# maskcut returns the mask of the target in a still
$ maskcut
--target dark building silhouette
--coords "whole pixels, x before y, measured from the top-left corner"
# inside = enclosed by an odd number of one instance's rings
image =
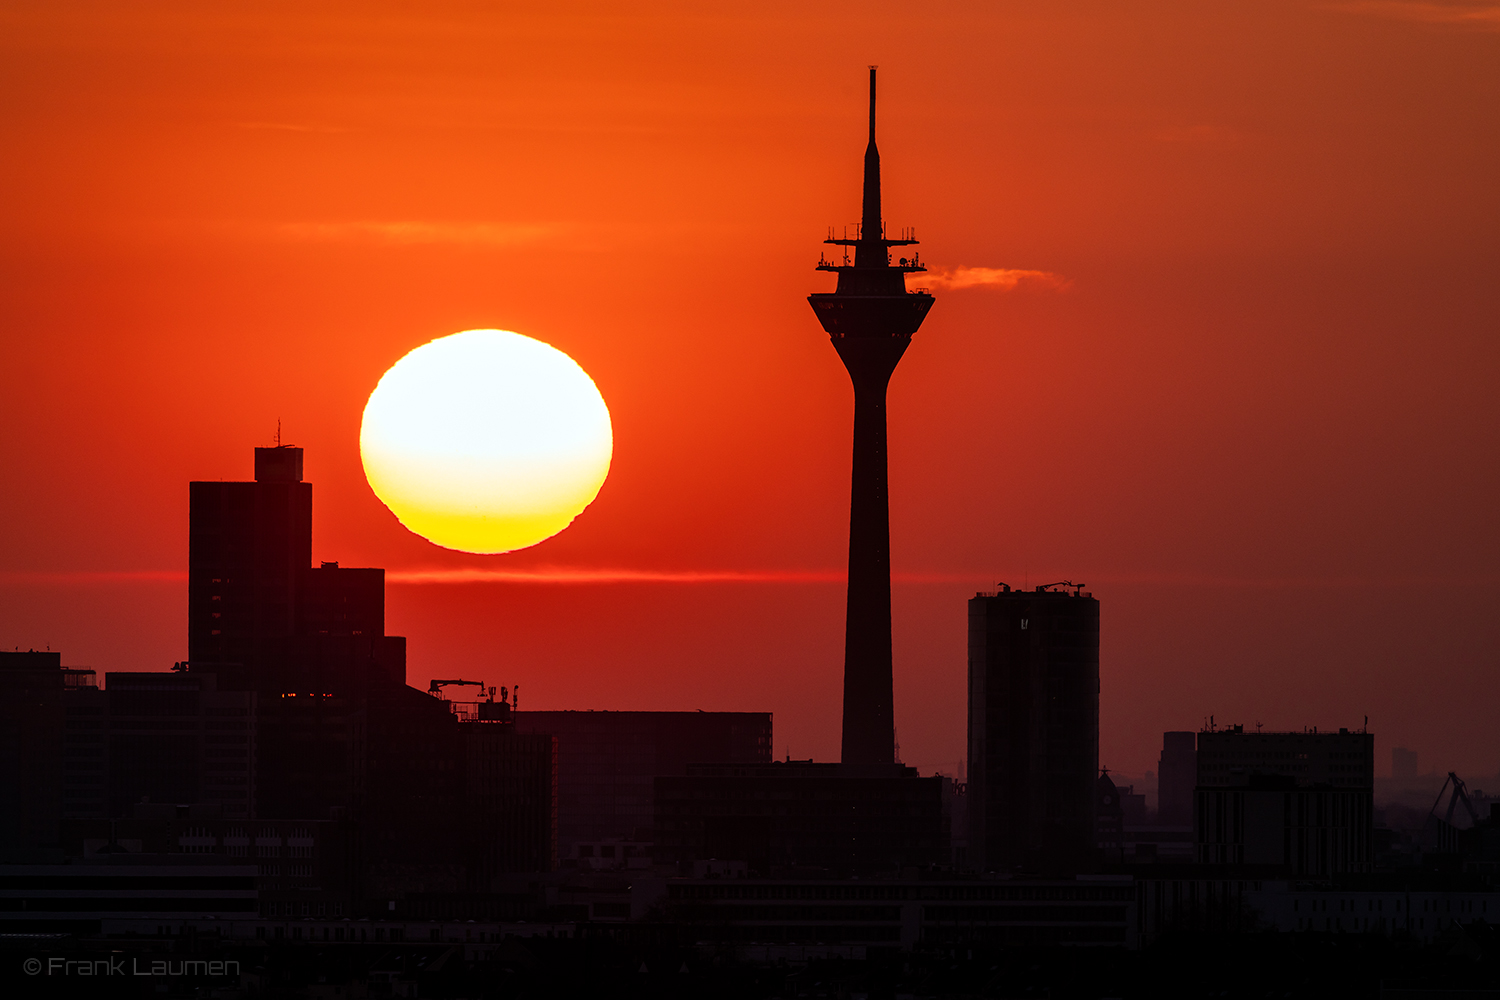
[[[1105,770],[1098,777],[1095,790],[1096,814],[1096,843],[1105,861],[1114,862],[1122,860],[1125,813],[1120,790]]]
[[[490,891],[500,888],[500,876],[513,872],[546,872],[558,867],[558,737],[543,733],[523,733],[503,719],[461,722],[465,755],[465,860],[471,890]]]
[[[66,729],[63,735],[63,763],[62,814],[64,819],[84,817],[103,817],[108,815],[108,713],[106,695],[96,685],[96,671],[63,669],[65,687],[63,704]]]
[[[216,804],[226,817],[249,818],[257,814],[257,756],[256,697],[253,691],[218,691],[215,674],[196,675],[183,672],[137,673],[106,673],[103,755],[107,777],[103,804],[105,816],[127,816],[136,802]],[[92,697],[91,692],[79,692],[84,698],[69,697],[70,725]]]
[[[1158,823],[1162,826],[1192,826],[1193,792],[1197,782],[1196,734],[1190,731],[1174,731],[1163,733],[1163,748],[1159,759],[1158,776]]]
[[[187,857],[167,858],[107,855],[63,863],[0,865],[0,892],[21,905],[0,907],[0,933],[93,936],[104,933],[159,936],[200,920],[205,931],[217,937],[235,921],[255,918],[259,905],[256,867],[244,864],[226,864],[222,859]],[[101,992],[92,981],[77,994],[96,995]],[[103,965],[89,967],[95,977],[105,974]]]
[[[312,486],[302,481],[302,449],[289,447],[256,448],[254,482],[195,482],[190,484],[188,631],[189,661],[201,667],[242,673],[254,684],[254,672],[274,644],[287,641],[296,633],[298,580],[311,564]]]
[[[405,640],[384,635],[384,570],[310,565],[312,485],[302,482],[299,448],[257,449],[254,483],[191,483],[189,660],[160,673],[109,673],[103,690],[93,687],[93,671],[61,668],[59,654],[6,654],[0,661],[5,718],[0,747],[0,846],[12,860],[35,848],[82,850],[106,828],[127,822],[168,824],[140,841],[256,859],[264,877],[311,906],[332,902],[326,885],[336,881],[341,906],[379,899],[383,905],[421,893],[491,893],[500,874],[545,871],[556,864],[556,741],[549,735],[517,734],[509,704],[491,702],[471,718],[457,714],[452,703],[405,685]]]
[[[1371,871],[1373,859],[1373,735],[1365,732],[1245,732],[1240,725],[1228,729],[1197,733],[1197,781],[1194,822],[1198,861],[1205,864],[1276,865],[1289,876],[1316,877]]]
[[[312,485],[302,481],[303,452],[299,447],[255,448],[255,481],[190,483],[189,572],[189,662],[196,673],[214,672],[224,678],[220,689],[249,689],[273,698],[287,692],[302,695],[361,695],[369,686],[405,683],[405,639],[384,635],[384,570],[341,568],[333,561],[312,569]]]
[[[684,776],[690,763],[715,762],[751,764],[771,761],[772,718],[770,713],[718,712],[520,711],[514,713],[517,733],[554,735],[557,740],[558,847],[562,860],[578,861],[580,847],[595,848],[603,841],[623,852],[626,844],[650,844],[653,838],[653,780],[660,776]]]
[[[69,857],[93,864],[112,861],[163,866],[212,863],[254,866],[261,916],[312,917],[348,917],[356,910],[359,874],[357,830],[351,821],[263,820],[225,819],[213,804],[187,805],[149,802],[134,804],[127,815],[112,819],[84,819],[65,821],[65,849]]]
[[[340,568],[334,561],[312,567],[312,485],[302,481],[303,453],[299,447],[255,448],[255,481],[190,483],[189,580],[189,668],[178,684],[216,683],[218,691],[252,695],[255,762],[253,817],[328,820],[383,811],[383,794],[412,785],[419,803],[434,795],[452,799],[457,772],[456,728],[440,703],[405,686],[405,639],[384,635],[384,570]],[[431,768],[431,780],[405,781],[409,769]],[[380,739],[372,727],[383,722],[394,739]],[[418,734],[423,718],[435,732]]]
[[[944,777],[919,778],[914,768],[902,768],[900,774],[874,774],[841,764],[791,761],[750,765],[690,764],[685,776],[656,778],[656,859],[667,864],[709,859],[745,861],[750,870],[762,875],[797,867],[819,868],[840,875],[899,870],[903,867],[950,863],[949,838],[944,823]]]
[[[1058,583],[1026,592],[1006,589],[970,599],[968,636],[970,855],[981,868],[1004,870],[1020,867],[1048,871],[1082,871],[1094,863],[1096,778],[1098,774],[1099,604],[1091,595]]]
[[[800,947],[806,953],[873,955],[914,950],[940,954],[944,966],[984,947],[1014,947],[1029,965],[1050,952],[1066,954],[1068,964],[1084,959],[1079,950],[1137,946],[1136,887],[1128,881],[1114,882],[895,878],[856,882],[806,878],[777,878],[735,882],[712,876],[705,878],[681,878],[642,884],[633,901],[638,914],[655,907],[680,926],[690,927],[701,948],[711,946],[718,960],[785,961],[786,946]],[[961,992],[938,991],[929,977],[926,995],[977,995],[982,981]],[[1009,987],[998,996],[1045,995],[1050,990]],[[853,982],[857,961],[841,966],[837,974]],[[889,985],[889,977],[872,982],[871,996]],[[1013,983],[1019,974],[1007,969],[1002,978]],[[991,967],[985,978],[1002,979]],[[831,985],[827,995],[839,995],[839,988]]]
[[[14,857],[58,846],[59,824],[62,814],[64,706],[64,681],[59,652],[0,652],[0,850]]]
[[[850,374],[855,396],[843,713],[842,762],[853,765],[890,765],[895,761],[892,673],[890,563],[885,397],[890,376],[934,301],[926,290],[906,291],[905,274],[925,270],[915,255],[891,264],[890,247],[916,244],[915,239],[886,239],[881,212],[880,161],[875,139],[876,69],[870,70],[869,141],[865,152],[862,221],[854,239],[831,237],[824,242],[846,248],[842,262],[819,261],[818,269],[838,273],[836,292],[809,295],[809,301]]]

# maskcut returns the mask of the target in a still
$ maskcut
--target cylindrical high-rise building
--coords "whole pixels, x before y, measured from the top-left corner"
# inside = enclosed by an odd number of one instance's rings
[[[809,295],[809,301],[851,376],[855,399],[841,762],[850,765],[891,765],[894,761],[890,575],[885,399],[890,376],[934,301],[926,290],[906,291],[905,273],[925,270],[915,255],[891,264],[890,247],[916,244],[914,239],[886,239],[881,216],[879,155],[875,139],[876,72],[870,68],[869,141],[865,155],[862,222],[854,238],[830,238],[825,243],[846,247],[842,262],[821,261],[817,268],[838,273],[836,292]]]
[[[1052,584],[1030,590],[980,594],[969,601],[968,656],[968,770],[969,860],[983,870],[1027,869],[1050,874],[1071,874],[1091,870],[1097,861],[1095,792],[1098,775],[1099,654],[1099,601],[1072,584]]]

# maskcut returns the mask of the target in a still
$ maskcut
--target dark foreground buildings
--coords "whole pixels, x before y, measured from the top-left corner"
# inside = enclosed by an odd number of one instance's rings
[[[0,828],[13,860],[152,850],[256,858],[276,906],[340,907],[345,914],[423,894],[495,892],[501,874],[546,871],[556,866],[556,738],[517,732],[507,703],[477,718],[461,718],[448,703],[405,684],[405,639],[384,635],[383,570],[311,566],[311,485],[302,481],[300,448],[256,449],[255,481],[195,483],[190,486],[189,661],[162,673],[110,673],[101,691],[91,671],[63,670],[57,654],[0,654],[0,687],[7,688],[5,739],[16,745],[0,747],[0,794],[21,805]]]
[[[862,774],[841,764],[789,761],[750,765],[692,765],[682,777],[660,777],[655,780],[657,859],[673,865],[701,859],[737,859],[745,862],[749,871],[762,876],[795,872],[839,877],[888,873],[914,866],[929,866],[949,861],[949,832],[943,809],[944,778],[936,776],[921,778],[913,767],[896,774]]]

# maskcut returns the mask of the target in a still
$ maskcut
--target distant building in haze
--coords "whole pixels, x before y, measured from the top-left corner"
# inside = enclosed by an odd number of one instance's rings
[[[1282,866],[1288,875],[1313,877],[1370,871],[1373,859],[1373,776],[1374,736],[1366,732],[1246,732],[1240,725],[1224,730],[1199,732],[1197,739],[1198,775],[1195,797],[1195,838],[1199,863]]]
[[[558,849],[562,861],[578,861],[580,845],[594,847],[611,840],[619,845],[652,843],[654,825],[653,782],[657,777],[686,775],[689,763],[767,763],[771,760],[772,718],[770,713],[732,712],[515,711],[515,730],[521,734],[545,734],[557,738]]]
[[[1394,747],[1391,751],[1392,777],[1400,781],[1407,781],[1416,779],[1418,772],[1418,752],[1402,747]]]
[[[1196,733],[1189,731],[1175,731],[1163,733],[1163,744],[1158,767],[1158,824],[1165,827],[1177,826],[1190,827],[1193,821],[1193,791],[1197,783]]]
[[[968,708],[970,857],[983,868],[1007,870],[1019,867],[1049,871],[1085,871],[1095,860],[1095,805],[1098,768],[1099,658],[1099,603],[1089,594],[1062,584],[1021,591],[980,594],[969,601],[968,658]]]

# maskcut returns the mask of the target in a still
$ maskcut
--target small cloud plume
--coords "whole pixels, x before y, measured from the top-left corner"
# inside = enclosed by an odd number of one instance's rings
[[[1243,140],[1242,134],[1234,129],[1226,126],[1209,124],[1165,126],[1150,131],[1151,137],[1162,142],[1209,146],[1233,145]]]
[[[1351,13],[1387,19],[1421,23],[1454,25],[1489,31],[1500,31],[1500,6],[1493,3],[1439,3],[1416,0],[1362,0],[1358,2],[1333,5],[1333,9]]]
[[[536,242],[554,234],[558,227],[540,224],[500,223],[465,223],[410,221],[356,221],[350,222],[315,223],[308,222],[286,223],[276,228],[283,238],[312,241],[372,241],[399,244],[458,244],[508,246]]]
[[[1071,281],[1062,275],[1040,270],[1010,269],[959,266],[952,268],[933,268],[916,279],[921,283],[936,288],[955,290],[970,288],[984,288],[1002,291],[1010,291],[1022,286],[1061,291],[1071,286]]]
[[[234,122],[234,126],[241,129],[259,131],[279,131],[334,134],[350,132],[354,130],[346,127],[285,122],[248,121],[250,122]]]

